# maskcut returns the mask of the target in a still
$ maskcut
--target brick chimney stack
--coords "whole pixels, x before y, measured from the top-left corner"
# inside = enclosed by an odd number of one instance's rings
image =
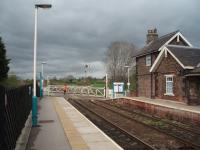
[[[147,39],[146,44],[148,44],[152,41],[156,40],[158,38],[157,29],[155,28],[153,29],[149,29],[147,35]]]

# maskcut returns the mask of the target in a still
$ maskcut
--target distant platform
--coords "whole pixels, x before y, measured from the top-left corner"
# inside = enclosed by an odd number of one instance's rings
[[[118,99],[123,100],[123,103],[131,104],[133,108],[137,108],[147,112],[148,113],[160,116],[165,118],[166,117],[172,118],[178,121],[182,120],[195,121],[200,123],[200,106],[189,106],[186,104],[179,102],[169,100],[157,99],[153,99],[142,97],[124,97]]]

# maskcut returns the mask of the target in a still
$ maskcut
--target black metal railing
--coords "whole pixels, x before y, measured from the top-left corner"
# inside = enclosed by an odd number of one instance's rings
[[[12,150],[15,148],[17,139],[21,133],[29,114],[30,114],[32,103],[32,86],[30,85],[27,85],[16,88],[11,88],[13,89],[2,87],[4,86],[0,86],[0,150]]]

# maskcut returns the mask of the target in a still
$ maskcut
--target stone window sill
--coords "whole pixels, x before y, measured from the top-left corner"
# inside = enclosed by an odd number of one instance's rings
[[[170,96],[176,96],[172,93],[166,93],[163,95]]]

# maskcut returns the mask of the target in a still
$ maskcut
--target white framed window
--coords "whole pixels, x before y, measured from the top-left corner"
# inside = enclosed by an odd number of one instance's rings
[[[165,95],[167,95],[174,96],[173,89],[173,83],[174,85],[173,80],[173,75],[165,75],[166,81],[166,91]]]
[[[151,66],[151,55],[146,55],[146,66]]]

